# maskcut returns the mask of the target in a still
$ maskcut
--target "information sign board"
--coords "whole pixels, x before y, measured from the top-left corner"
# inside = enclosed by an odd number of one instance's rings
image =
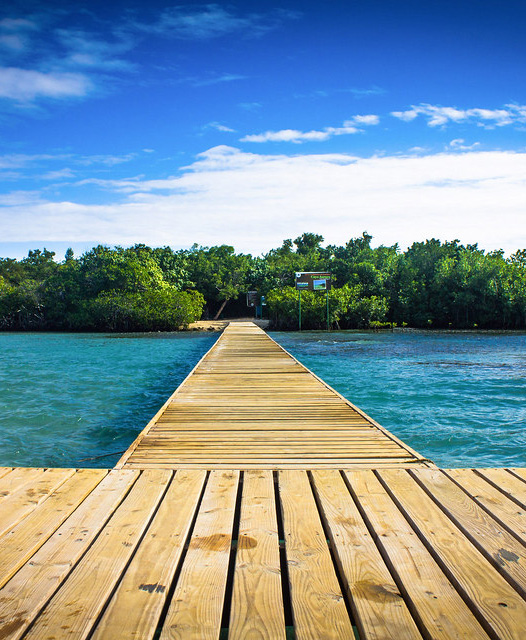
[[[300,290],[319,291],[329,291],[331,288],[331,274],[327,272],[296,272],[296,289]]]

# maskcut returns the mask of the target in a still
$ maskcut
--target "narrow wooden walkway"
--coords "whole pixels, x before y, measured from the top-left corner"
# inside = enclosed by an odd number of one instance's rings
[[[118,464],[116,468],[198,468],[219,469],[354,468],[410,467],[429,466],[425,459],[383,428],[318,378],[253,323],[238,323],[229,325],[219,339],[139,436]]]
[[[293,640],[366,640],[483,640],[523,640],[526,636],[526,469],[442,470],[422,469],[344,470],[144,470],[0,469],[0,639],[73,639]]]

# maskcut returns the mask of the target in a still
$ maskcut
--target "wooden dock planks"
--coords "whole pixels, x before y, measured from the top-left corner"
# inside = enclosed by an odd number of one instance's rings
[[[274,469],[389,467],[427,467],[431,464],[371,419],[332,389],[295,359],[253,323],[233,323],[228,326],[215,344],[139,436],[119,462],[117,467],[137,468]]]
[[[501,491],[482,473],[466,470],[420,469],[412,470],[209,470],[64,470],[69,479],[51,491],[0,538],[0,639],[23,638],[220,638],[256,640],[315,639],[350,640],[485,639],[522,640],[526,635],[525,539],[513,522],[513,535],[502,522],[526,500],[526,483],[515,470],[498,470],[514,484]],[[50,521],[52,509],[62,503],[61,513],[37,539],[30,533],[33,523]],[[0,479],[0,491],[9,484],[10,472],[19,480],[31,476],[32,469],[14,469]],[[500,540],[502,546],[499,558],[495,550]]]

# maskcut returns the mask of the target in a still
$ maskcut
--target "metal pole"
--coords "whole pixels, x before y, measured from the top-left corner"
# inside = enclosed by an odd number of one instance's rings
[[[301,326],[301,289],[298,289],[299,295],[299,331],[303,330],[302,329]]]
[[[326,297],[327,315],[327,331],[330,331],[329,314],[329,292],[327,288],[326,293]]]

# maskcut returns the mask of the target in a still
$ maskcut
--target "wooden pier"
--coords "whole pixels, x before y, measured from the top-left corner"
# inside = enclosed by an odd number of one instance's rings
[[[143,431],[118,464],[116,468],[176,468],[239,469],[262,468],[271,469],[304,468],[410,467],[429,466],[428,462],[319,379],[253,323],[232,323]]]
[[[146,428],[115,469],[0,469],[0,640],[19,638],[109,640],[117,639],[246,640],[431,640],[526,639],[526,469],[440,470],[422,458],[318,380],[265,335],[249,326],[232,326]],[[243,446],[229,450],[239,436]]]

